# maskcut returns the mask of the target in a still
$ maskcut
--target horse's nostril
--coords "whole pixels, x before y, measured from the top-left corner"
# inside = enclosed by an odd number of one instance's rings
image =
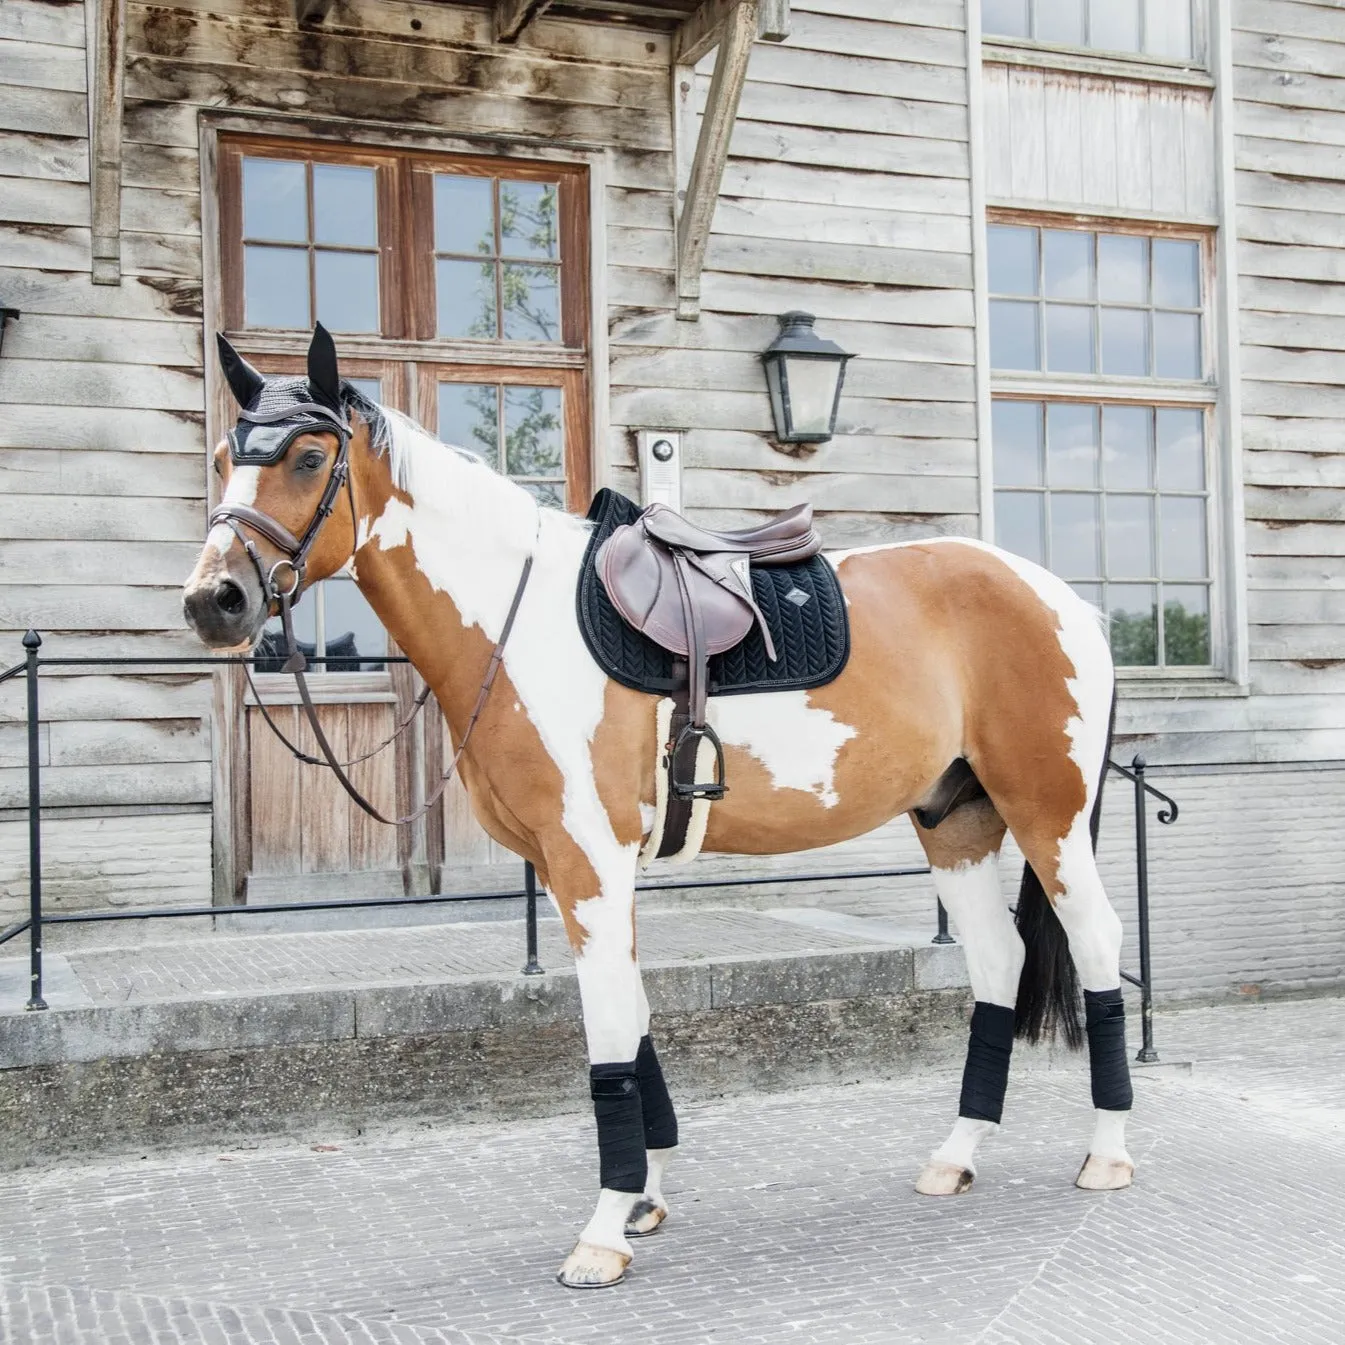
[[[233,581],[227,579],[222,581],[216,589],[215,598],[218,607],[223,611],[231,615],[236,615],[244,611],[247,605],[246,596],[240,585]]]

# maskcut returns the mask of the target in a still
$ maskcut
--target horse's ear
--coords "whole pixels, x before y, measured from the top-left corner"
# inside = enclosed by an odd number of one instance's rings
[[[217,348],[223,372],[236,400],[243,409],[248,408],[265,385],[265,378],[240,355],[222,333],[217,333]]]
[[[337,412],[341,411],[341,385],[335,346],[330,334],[319,322],[315,327],[308,354],[308,378],[310,389],[316,400]]]

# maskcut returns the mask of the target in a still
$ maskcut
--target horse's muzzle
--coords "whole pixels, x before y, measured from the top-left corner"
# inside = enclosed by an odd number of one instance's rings
[[[233,647],[253,641],[266,617],[259,592],[252,591],[256,586],[238,580],[227,573],[217,577],[207,577],[198,582],[189,582],[183,590],[183,607],[186,620],[204,644],[214,648]]]

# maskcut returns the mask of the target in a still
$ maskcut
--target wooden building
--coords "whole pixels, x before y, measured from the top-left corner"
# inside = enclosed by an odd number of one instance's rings
[[[1339,826],[1345,815],[1345,298],[1345,7],[1328,0],[213,0],[0,0],[0,304],[12,309],[0,361],[0,636],[14,661],[30,625],[52,653],[161,655],[193,653],[178,594],[204,533],[209,453],[230,413],[205,337],[221,328],[263,369],[293,368],[315,316],[337,330],[347,371],[448,438],[468,439],[542,495],[581,508],[596,484],[640,493],[640,432],[667,431],[679,448],[683,506],[719,525],[812,499],[833,545],[951,533],[991,538],[1050,564],[1109,612],[1122,673],[1119,754],[1142,750],[1187,808],[1182,831],[1159,837],[1159,965],[1177,989],[1316,984],[1339,978],[1345,945]],[[232,675],[101,670],[46,678],[42,732],[50,898],[71,905],[225,902],[478,881],[500,860],[457,800],[404,837],[370,825],[324,780],[277,751]],[[353,753],[384,735],[413,687],[349,580],[334,579],[307,608],[307,640],[346,662],[320,680],[329,731]],[[786,310],[815,313],[819,332],[853,352],[834,438],[805,451],[776,444],[760,358]],[[22,698],[11,685],[0,700],[0,918],[26,890]],[[436,725],[361,770],[376,799],[411,802],[445,749]],[[850,859],[907,856],[912,842],[896,829],[851,847]],[[1124,808],[1108,823],[1116,881],[1125,882]],[[303,733],[281,683],[261,677],[291,730]]]

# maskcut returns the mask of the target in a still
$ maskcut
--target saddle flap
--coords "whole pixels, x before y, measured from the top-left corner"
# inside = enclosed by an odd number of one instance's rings
[[[690,655],[691,641],[672,555],[647,537],[639,524],[619,526],[601,547],[596,560],[597,573],[610,600],[623,620],[669,651],[685,658]],[[718,654],[741,643],[755,620],[751,606],[706,574],[691,570],[690,582],[694,584],[694,597],[703,624],[706,654]]]

